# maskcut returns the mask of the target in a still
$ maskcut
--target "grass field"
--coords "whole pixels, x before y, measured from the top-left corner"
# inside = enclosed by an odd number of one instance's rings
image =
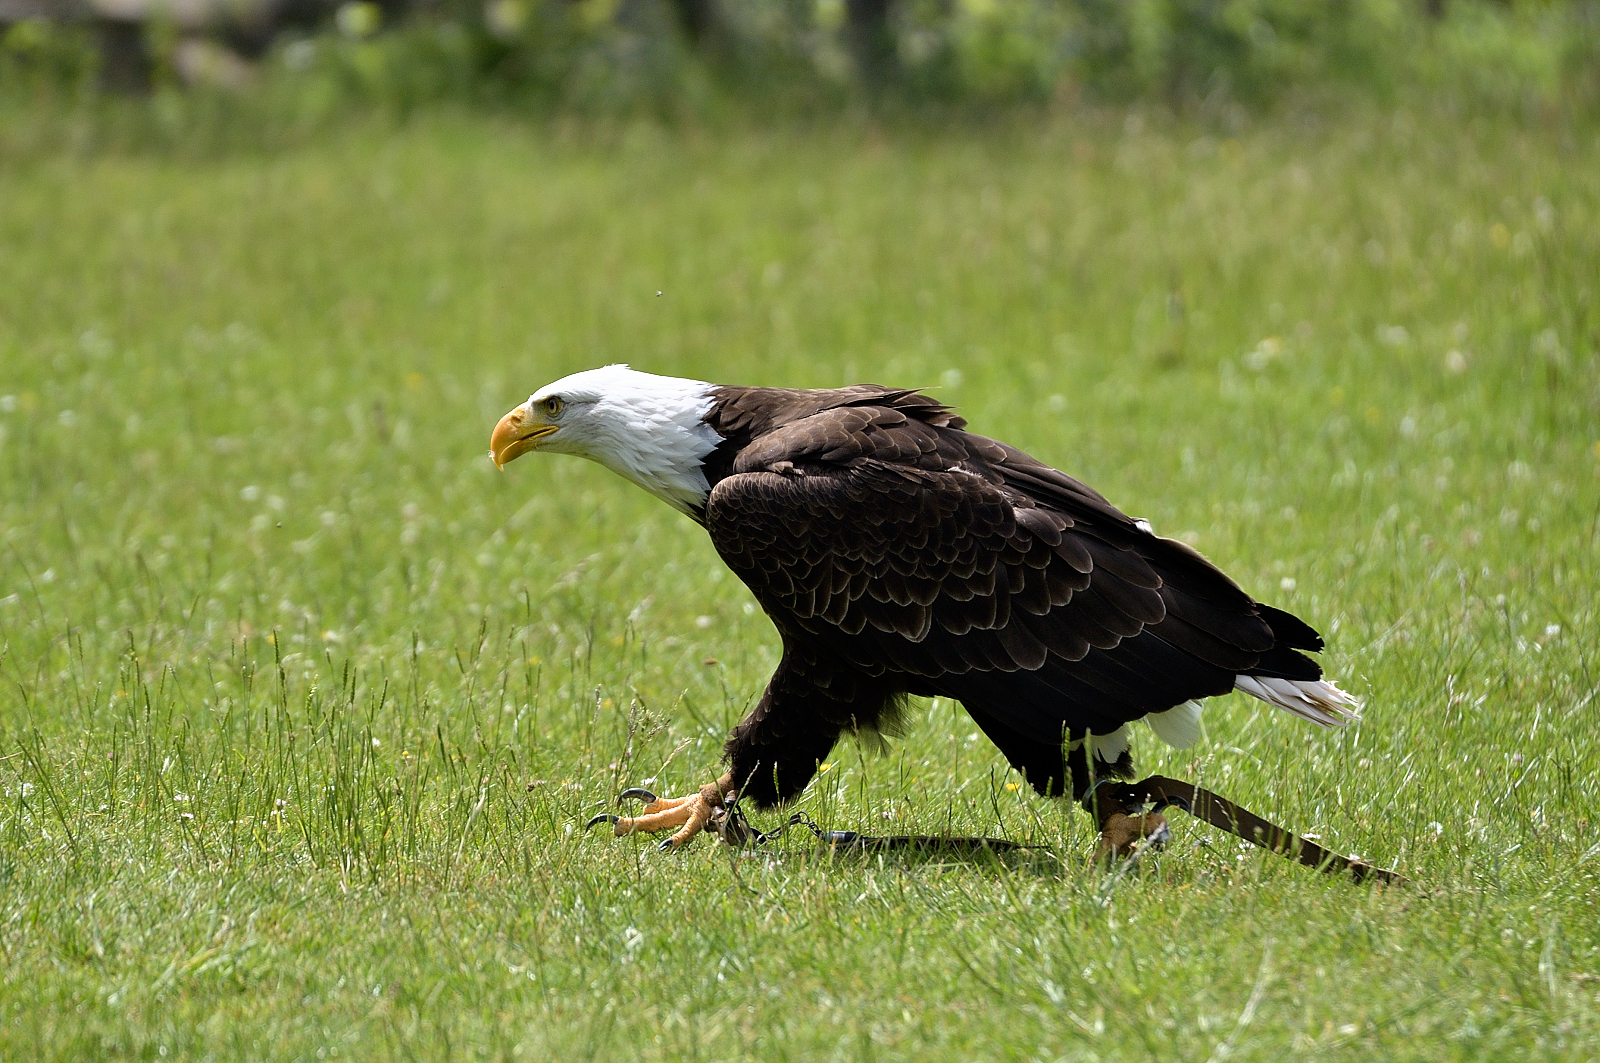
[[[1592,1059],[1600,1054],[1600,615],[1600,138],[1593,127],[1363,112],[1326,120],[1261,122],[1234,135],[1116,114],[932,134],[867,128],[732,134],[543,128],[437,113],[390,132],[359,126],[272,157],[36,156],[0,164],[0,1059],[410,1058],[989,1060]],[[717,381],[819,386],[864,380],[935,386],[981,430],[1020,445],[1207,552],[1259,598],[1297,611],[1328,635],[1327,668],[1367,702],[1363,723],[1329,734],[1236,696],[1211,703],[1206,740],[1179,754],[1137,736],[1139,765],[1203,781],[1262,813],[1409,874],[1426,890],[1390,892],[1317,876],[1175,815],[1176,843],[1133,876],[1087,868],[1088,817],[1030,795],[955,705],[931,704],[885,758],[844,745],[799,805],[833,828],[990,833],[1050,844],[1051,854],[1004,863],[888,859],[830,863],[797,841],[737,865],[705,840],[679,855],[576,828],[641,779],[674,793],[712,779],[723,734],[757,695],[779,652],[771,627],[691,523],[596,466],[532,457],[498,474],[484,455],[495,419],[541,384],[578,368],[621,361]]]

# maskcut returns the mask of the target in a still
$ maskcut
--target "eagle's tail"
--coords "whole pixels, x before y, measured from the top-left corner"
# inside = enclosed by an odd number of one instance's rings
[[[1325,727],[1344,726],[1358,717],[1361,706],[1360,701],[1326,679],[1300,680],[1261,676],[1237,675],[1235,682],[1236,689],[1307,720]]]

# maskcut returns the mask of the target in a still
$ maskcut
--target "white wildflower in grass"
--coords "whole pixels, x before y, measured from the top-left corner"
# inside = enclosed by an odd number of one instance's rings
[[[1380,342],[1387,346],[1394,347],[1403,347],[1409,344],[1411,337],[1408,329],[1402,325],[1380,325],[1377,330],[1377,336]]]
[[[1281,339],[1276,336],[1266,336],[1254,348],[1243,356],[1242,361],[1247,368],[1257,372],[1265,371],[1272,363],[1282,355],[1284,348]]]
[[[1559,333],[1554,328],[1547,328],[1538,334],[1533,341],[1533,349],[1547,359],[1558,364],[1564,363],[1566,358],[1566,351],[1560,339]]]

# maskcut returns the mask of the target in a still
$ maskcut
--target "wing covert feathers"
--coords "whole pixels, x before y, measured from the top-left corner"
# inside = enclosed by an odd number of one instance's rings
[[[1237,689],[1326,726],[1346,721],[1357,705],[1299,651],[1323,648],[1317,632],[1287,612],[1256,603],[1223,573],[1187,545],[1156,536],[1081,483],[1005,444],[969,434],[950,409],[914,391],[864,385],[830,391],[719,388],[708,421],[726,440],[707,465],[712,487],[702,518],[720,555],[751,588],[790,646],[802,642],[872,677],[896,676],[910,690],[956,697],[1020,736],[1059,743],[1064,731],[1107,733],[1125,721],[1174,710],[1153,726],[1181,739],[1199,732],[1174,706]]]

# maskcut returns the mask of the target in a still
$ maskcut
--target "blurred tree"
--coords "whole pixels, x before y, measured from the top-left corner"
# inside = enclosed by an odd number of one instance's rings
[[[846,43],[853,59],[859,77],[870,88],[880,87],[892,80],[898,72],[896,41],[890,26],[890,12],[892,0],[845,0],[846,15],[845,28]]]
[[[718,36],[723,28],[721,14],[717,0],[674,0],[680,24],[686,38],[695,46],[703,46]]]
[[[102,88],[115,94],[136,95],[148,91],[151,84],[154,66],[146,38],[146,28],[143,21],[102,16],[95,19],[100,64],[99,78]]]

